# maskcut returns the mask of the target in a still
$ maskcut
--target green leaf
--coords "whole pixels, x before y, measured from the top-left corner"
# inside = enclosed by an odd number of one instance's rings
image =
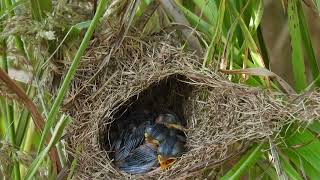
[[[311,166],[317,170],[319,173],[320,171],[320,141],[307,129],[302,132],[293,132],[295,133],[286,138],[286,142],[287,146],[292,147],[293,147],[296,153],[308,162],[309,162]]]
[[[261,157],[262,153],[261,148],[262,150],[263,143],[262,143],[258,145],[255,145],[244,155],[242,157],[232,168],[232,169],[227,172],[221,179],[222,180],[229,180],[238,179],[250,168],[255,164],[257,160]]]
[[[74,27],[80,30],[85,29],[87,29],[90,25],[92,21],[93,20],[87,20],[89,21],[84,21],[76,24]]]
[[[265,67],[264,63],[260,54],[258,51],[257,45],[256,44],[251,34],[244,21],[236,9],[233,5],[230,5],[229,8],[234,15],[237,19],[241,28],[243,35],[244,36],[248,46],[250,49],[250,53],[254,63],[259,67]]]
[[[288,17],[289,32],[291,40],[292,56],[292,60],[293,72],[295,84],[296,91],[298,91],[299,92],[307,87],[307,79],[305,73],[305,67],[302,49],[301,43],[302,45],[301,30],[300,32],[301,27],[300,26],[298,14],[297,5],[298,0],[288,0]]]
[[[258,0],[254,1],[251,1],[251,6],[250,11],[251,9],[251,14],[252,16],[250,18],[250,25],[248,26],[252,27],[252,28],[255,32],[259,26],[260,25],[264,10],[264,1],[262,0]]]
[[[38,169],[41,165],[47,155],[52,147],[54,147],[58,141],[59,141],[63,134],[63,131],[66,126],[70,121],[70,118],[63,116],[62,116],[56,126],[51,139],[49,143],[48,142],[48,146],[37,155],[35,160],[32,163],[25,177],[26,180],[32,179],[36,173]]]
[[[300,174],[304,174],[307,176],[311,179],[318,179],[320,172],[319,172],[311,166],[309,162],[308,162],[296,152],[293,150],[287,149],[283,149],[285,150],[282,150],[284,156],[287,156],[290,161],[294,164],[296,169],[300,169],[298,170],[303,173]]]
[[[208,22],[204,21],[201,17],[199,17],[195,14],[186,8],[184,7],[179,3],[177,3],[177,4],[180,9],[185,15],[188,20],[193,27],[196,27],[196,29],[204,33],[209,37],[214,34],[214,30],[213,32],[212,27]]]
[[[204,16],[208,19],[208,21],[211,25],[215,25],[213,26],[214,28],[217,23],[218,22],[219,10],[216,4],[219,2],[204,0],[193,0],[193,1],[199,9],[203,12]],[[220,2],[221,4],[221,1]]]
[[[320,122],[319,121],[316,121],[312,122],[309,126],[308,124],[308,129],[317,134],[320,134]]]
[[[308,26],[304,13],[303,8],[300,1],[298,1],[297,4],[297,9],[299,20],[300,25],[301,23],[300,29],[301,31],[302,41],[306,53],[305,54],[309,63],[310,64],[308,68],[310,68],[312,73],[313,79],[316,79],[319,75],[319,68],[314,50],[310,37],[310,34]],[[320,84],[320,79],[315,80],[315,83],[319,88]]]
[[[0,139],[4,138],[6,132],[4,116],[5,116],[4,108],[5,110],[4,106],[5,102],[2,97],[1,99],[0,97]]]
[[[271,179],[278,179],[278,177],[276,171],[267,160],[263,160],[265,161],[259,161],[257,162],[257,166],[261,168],[264,174],[265,172],[270,178]],[[253,177],[253,179],[257,179],[257,177]]]
[[[283,155],[280,154],[280,159],[283,170],[284,170],[289,178],[289,179],[296,180],[303,180],[303,179],[300,175],[290,163],[285,159]]]
[[[78,159],[80,154],[80,147],[83,148],[81,147],[83,146],[78,146],[76,150],[76,156],[73,160],[70,168],[70,171],[68,175],[67,180],[71,180],[76,170],[78,164],[76,163],[78,163]]]
[[[24,138],[26,135],[26,133],[30,119],[30,112],[28,110],[24,109],[20,114],[19,112],[18,124],[16,130],[16,138],[15,140],[16,146],[20,147]],[[27,89],[27,94],[29,97],[33,97],[35,94],[35,88],[34,88],[30,86],[28,90]]]
[[[16,2],[11,5],[10,5],[4,9],[3,8],[0,12],[0,20],[7,16],[8,15],[12,12],[19,6],[27,2],[29,0],[23,0]]]
[[[46,12],[47,13],[48,13],[52,11],[52,1],[50,0],[30,0],[31,4],[31,6],[32,14],[33,18],[39,21],[43,19]]]
[[[218,14],[218,20],[215,26],[217,27],[213,36],[209,46],[206,51],[203,63],[203,67],[204,67],[212,62],[213,58],[214,48],[215,44],[218,43],[218,39],[220,38],[223,25],[223,21],[225,12],[225,0],[221,0],[220,2]]]

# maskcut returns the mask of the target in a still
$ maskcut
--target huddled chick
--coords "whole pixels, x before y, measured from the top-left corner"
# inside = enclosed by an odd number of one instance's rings
[[[132,174],[136,174],[145,173],[160,166],[161,169],[165,169],[174,163],[178,157],[180,157],[185,151],[185,147],[186,139],[182,132],[187,130],[182,124],[181,120],[175,115],[170,113],[165,113],[155,116],[152,114],[147,115],[149,116],[140,115],[136,111],[132,116],[128,116],[129,120],[126,121],[127,128],[122,129],[120,136],[113,142],[112,149],[115,153],[114,157],[115,165],[122,171]]]

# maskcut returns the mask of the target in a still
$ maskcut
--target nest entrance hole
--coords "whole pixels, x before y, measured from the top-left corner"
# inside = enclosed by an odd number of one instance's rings
[[[108,125],[100,131],[100,144],[103,149],[108,152],[109,159],[113,159],[114,155],[115,154],[111,151],[111,147],[114,141],[120,136],[121,132],[121,127],[125,126],[129,126],[129,123],[125,122],[132,113],[133,112],[150,112],[155,115],[162,113],[172,113],[176,114],[186,128],[187,124],[184,112],[185,106],[189,96],[193,89],[191,85],[186,82],[186,77],[182,75],[175,74],[164,78],[158,82],[152,84],[147,88],[137,95],[132,97],[115,111],[111,116],[113,121],[106,120]],[[123,123],[128,123],[124,125]]]

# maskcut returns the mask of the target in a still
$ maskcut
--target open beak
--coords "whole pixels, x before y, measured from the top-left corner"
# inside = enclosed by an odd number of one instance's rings
[[[150,137],[147,133],[144,133],[145,139],[146,142],[149,143],[156,145],[159,145],[159,141]]]
[[[160,155],[158,155],[158,160],[160,165],[160,169],[162,170],[166,169],[172,165],[176,160],[176,158],[165,158]]]
[[[167,124],[167,127],[170,128],[174,128],[182,131],[185,132],[187,131],[187,129],[180,125],[174,124]]]

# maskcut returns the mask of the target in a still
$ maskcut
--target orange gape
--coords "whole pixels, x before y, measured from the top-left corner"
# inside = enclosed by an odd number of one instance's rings
[[[165,159],[164,161],[163,157],[162,159],[160,155],[158,155],[158,160],[160,164],[160,168],[163,170],[171,166],[176,160],[177,159],[173,158]]]

